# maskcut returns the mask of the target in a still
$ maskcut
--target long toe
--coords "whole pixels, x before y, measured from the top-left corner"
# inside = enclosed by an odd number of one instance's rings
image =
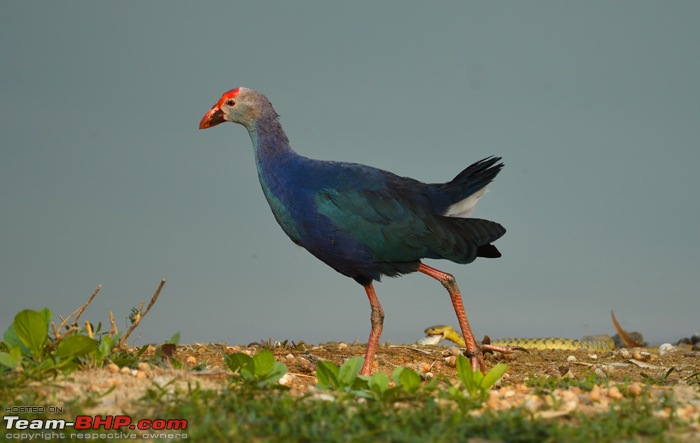
[[[505,354],[511,354],[515,351],[522,351],[528,353],[530,352],[526,348],[518,346],[498,346],[485,343],[480,346],[482,350],[495,352],[499,352]]]

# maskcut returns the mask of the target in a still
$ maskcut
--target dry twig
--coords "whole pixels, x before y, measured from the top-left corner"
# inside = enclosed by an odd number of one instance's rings
[[[52,348],[56,346],[67,336],[78,329],[77,326],[77,322],[83,313],[100,291],[103,285],[100,283],[86,302],[63,320],[57,328],[54,321],[51,325],[55,339],[49,344],[49,348]],[[70,322],[71,326],[62,333],[60,331],[64,329]]]
[[[125,334],[119,341],[118,346],[121,347],[125,345],[127,339],[140,322],[150,310],[157,300],[160,294],[161,290],[166,282],[166,280],[162,279],[159,286],[154,294],[145,310],[142,313],[143,302],[139,305],[139,309],[134,317],[134,321]]]

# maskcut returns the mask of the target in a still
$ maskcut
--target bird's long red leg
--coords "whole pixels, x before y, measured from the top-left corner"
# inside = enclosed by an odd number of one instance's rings
[[[477,366],[482,372],[486,372],[482,354],[481,349],[474,337],[469,324],[463,304],[460,292],[454,277],[450,274],[438,270],[421,263],[418,268],[419,271],[439,281],[448,291],[465,341],[467,353],[473,369],[477,371]]]
[[[498,346],[487,344],[478,344],[474,337],[467,319],[460,292],[455,280],[452,275],[430,267],[421,263],[418,268],[419,271],[440,281],[448,291],[450,295],[454,309],[456,313],[467,349],[466,355],[470,358],[471,365],[473,370],[479,369],[485,373],[485,367],[483,358],[482,349],[499,352],[506,354],[512,353],[516,350],[521,350],[525,351],[525,349],[520,347]]]
[[[371,308],[371,330],[366,351],[363,365],[360,374],[370,376],[374,359],[383,327],[384,314],[373,287],[372,282],[371,282],[364,287],[368,297]]]

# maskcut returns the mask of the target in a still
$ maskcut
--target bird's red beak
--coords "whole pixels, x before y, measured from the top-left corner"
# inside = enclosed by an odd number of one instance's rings
[[[224,118],[224,113],[217,104],[212,107],[202,118],[199,125],[199,129],[206,129],[217,125],[226,121]]]

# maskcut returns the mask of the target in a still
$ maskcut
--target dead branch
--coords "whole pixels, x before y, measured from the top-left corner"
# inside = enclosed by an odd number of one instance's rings
[[[167,280],[163,279],[151,299],[146,309],[142,312],[143,303],[142,301],[137,312],[135,316],[132,324],[126,332],[124,336],[119,340],[118,346],[121,347],[125,345],[127,339],[140,322],[150,310],[157,300],[160,294],[161,290],[166,282]]]

